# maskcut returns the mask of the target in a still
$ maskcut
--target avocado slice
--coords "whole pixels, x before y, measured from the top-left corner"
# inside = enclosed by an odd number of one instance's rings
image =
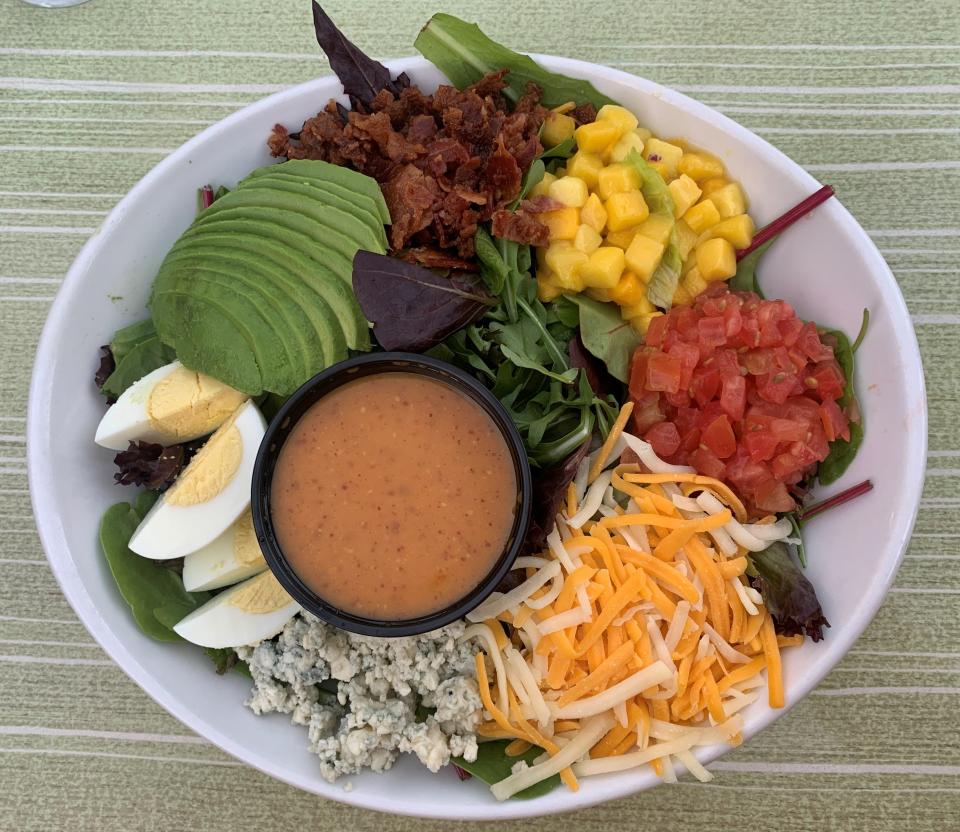
[[[245,330],[261,371],[264,387],[270,391],[285,395],[296,389],[298,379],[304,372],[300,369],[295,347],[283,337],[287,333],[277,325],[282,313],[268,293],[252,290],[228,271],[217,270],[215,266],[173,263],[167,265],[166,260],[155,282],[153,297],[158,298],[171,291],[191,295],[231,311],[233,317]],[[215,378],[220,378],[217,368],[202,358],[203,366],[197,367]],[[194,337],[203,339],[203,332]]]
[[[283,213],[285,221],[290,224],[312,221],[320,230],[314,233],[326,232],[325,243],[338,251],[351,262],[357,250],[382,251],[377,235],[372,226],[361,221],[353,214],[342,210],[329,203],[315,199],[305,199],[274,188],[245,188],[230,193],[203,211],[194,223],[193,228],[200,228],[216,222],[219,217],[252,210],[257,211],[277,210]]]
[[[351,275],[336,272],[335,266],[343,262],[338,257],[335,263],[326,248],[318,246],[313,236],[292,230],[286,226],[260,219],[224,220],[196,235],[188,231],[176,245],[185,244],[188,239],[202,240],[208,235],[232,237],[236,239],[255,238],[260,251],[279,264],[289,264],[306,279],[310,279],[332,307],[338,318],[349,348],[362,351],[369,350],[369,326],[351,289]]]
[[[377,204],[382,223],[386,225],[391,223],[391,218],[379,185],[373,178],[346,167],[317,160],[289,160],[284,162],[259,168],[243,181],[246,182],[257,177],[279,172],[292,175],[337,183],[345,187],[351,192],[362,193],[373,198]]]
[[[252,337],[243,325],[233,317],[230,311],[191,294],[170,291],[160,294],[154,293],[148,304],[161,339],[176,350],[177,356],[185,366],[209,374],[240,391],[253,395],[260,395],[263,391],[263,382],[259,365],[252,346]]]
[[[343,193],[338,193],[339,186],[332,183],[305,180],[278,174],[260,177],[243,184],[243,192],[266,189],[279,190],[302,196],[310,200],[321,202],[353,215],[375,234],[381,251],[385,251],[389,247],[385,229],[373,207],[372,201],[363,194],[354,194],[344,198]],[[366,200],[366,205],[361,202]]]
[[[302,184],[307,184],[336,194],[351,202],[356,201],[377,218],[377,222],[382,225],[390,225],[390,219],[385,202],[378,188],[377,195],[373,196],[368,193],[356,190],[341,182],[327,178],[316,178],[285,171],[282,166],[277,165],[263,174],[245,179],[238,185],[238,189],[260,182],[274,180],[298,182]]]
[[[166,259],[170,265],[200,265],[225,272],[261,293],[266,293],[282,310],[285,332],[293,336],[299,343],[291,345],[302,371],[299,381],[303,383],[328,365],[325,340],[320,333],[325,333],[330,324],[329,320],[313,317],[317,310],[317,298],[309,288],[295,277],[280,269],[271,268],[235,249],[204,245],[188,247],[175,246]]]
[[[346,304],[350,299],[337,278],[331,275],[317,277],[311,261],[293,250],[286,248],[271,240],[250,234],[213,234],[209,233],[177,243],[174,251],[241,261],[269,273],[272,280],[284,280],[297,295],[303,311],[310,319],[314,332],[321,343],[326,367],[347,357],[347,344],[340,318],[327,298],[332,298],[334,304],[344,307],[344,314],[353,315],[353,307]]]

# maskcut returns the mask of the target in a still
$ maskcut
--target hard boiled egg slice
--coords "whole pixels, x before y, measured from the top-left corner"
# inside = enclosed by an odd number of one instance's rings
[[[249,504],[253,469],[259,446],[265,431],[265,421],[253,403],[248,400],[213,435],[194,457],[146,516],[130,540],[129,549],[142,556],[159,560],[181,557],[205,547],[226,531]]]
[[[187,641],[209,648],[226,648],[252,644],[277,635],[287,623],[302,608],[283,589],[272,572],[266,571],[219,594],[176,624],[173,629]]]
[[[182,576],[185,589],[190,592],[216,589],[230,585],[266,570],[267,566],[258,542],[253,525],[251,512],[248,507],[231,527],[209,544],[185,557]]]
[[[206,375],[187,369],[177,360],[150,373],[125,390],[99,423],[95,437],[96,443],[110,449],[125,450],[129,441],[138,440],[166,445],[184,442],[207,435],[227,420],[246,399],[246,395]]]

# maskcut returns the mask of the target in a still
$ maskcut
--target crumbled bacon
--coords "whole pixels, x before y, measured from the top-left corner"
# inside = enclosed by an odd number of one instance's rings
[[[546,243],[547,230],[528,209],[512,214],[504,209],[519,193],[523,173],[543,149],[538,136],[546,111],[539,103],[541,91],[532,83],[511,112],[502,93],[507,70],[498,70],[463,91],[443,85],[431,96],[410,85],[397,94],[383,89],[367,107],[347,112],[332,101],[295,134],[277,124],[267,144],[273,156],[295,159],[318,159],[355,169],[375,178],[381,185],[392,219],[390,242],[393,249],[429,250],[463,259],[474,256],[473,237],[479,223],[493,219],[495,234],[524,242]]]

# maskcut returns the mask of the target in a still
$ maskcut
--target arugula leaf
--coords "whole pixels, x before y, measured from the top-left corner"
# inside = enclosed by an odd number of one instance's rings
[[[835,358],[843,371],[845,378],[844,393],[837,403],[849,418],[850,440],[837,439],[830,443],[829,455],[817,467],[817,478],[822,485],[832,484],[843,475],[857,454],[864,438],[865,432],[862,414],[856,399],[854,383],[855,366],[854,349],[845,333],[839,330],[829,330],[820,328],[821,337],[833,346]],[[868,316],[865,310],[865,317],[858,343],[862,340]]]
[[[117,331],[111,341],[110,348],[116,365],[101,387],[101,393],[115,400],[130,386],[154,370],[171,362],[176,357],[174,350],[162,343],[157,335],[152,320],[146,319]]]
[[[446,75],[457,88],[463,89],[477,82],[486,74],[504,68],[509,69],[504,95],[514,103],[525,93],[527,84],[533,81],[542,91],[541,104],[549,109],[573,100],[578,104],[590,102],[598,108],[616,102],[596,90],[589,82],[572,78],[545,70],[529,57],[511,50],[493,41],[474,23],[469,23],[449,14],[437,13],[426,23],[413,44],[418,51]]]
[[[670,309],[679,282],[682,260],[680,254],[674,212],[674,203],[666,183],[662,177],[636,150],[632,150],[626,157],[624,161],[634,167],[641,179],[641,191],[651,214],[658,215],[670,221],[671,229],[668,242],[660,262],[649,282],[647,289],[647,296],[651,303],[663,309]]]
[[[509,757],[504,753],[509,742],[505,740],[480,743],[476,761],[470,763],[462,758],[454,758],[453,763],[489,785],[497,783],[511,775],[513,766],[520,760],[530,764],[544,752],[541,748],[533,747],[521,755]],[[559,775],[555,775],[514,795],[518,799],[531,799],[548,793],[559,786],[561,781]]]
[[[145,634],[159,641],[181,641],[180,637],[172,630],[172,626],[188,613],[205,603],[212,596],[207,592],[188,593],[184,588],[180,576],[156,562],[139,556],[128,548],[129,541],[143,518],[158,496],[155,492],[142,492],[132,505],[125,502],[116,504],[107,509],[101,520],[99,534],[102,549],[121,596],[130,607],[137,624]]]
[[[763,597],[764,603],[774,619],[777,632],[789,636],[803,632],[815,642],[823,639],[823,627],[830,626],[824,615],[818,598],[812,585],[792,559],[788,547],[780,540],[763,551],[749,554],[749,559],[756,576],[755,583]]]
[[[509,210],[514,211],[518,208],[520,204],[527,196],[530,190],[542,180],[546,171],[546,167],[540,156],[533,161],[522,179],[520,191],[514,201],[507,206]]]
[[[634,350],[642,343],[642,339],[629,324],[621,318],[618,308],[615,304],[599,302],[583,295],[565,296],[579,308],[580,337],[586,350],[603,361],[612,376],[624,383],[629,382],[629,367]]]
[[[565,160],[570,158],[576,150],[576,143],[575,138],[571,137],[564,140],[558,144],[545,150],[540,154],[539,159],[544,160]]]
[[[481,275],[489,291],[494,295],[498,296],[502,293],[510,271],[508,266],[489,233],[483,227],[478,227],[474,240],[476,254],[481,264]]]
[[[762,299],[764,295],[758,283],[757,270],[760,259],[776,239],[775,236],[738,261],[736,274],[729,282],[730,290],[755,293]]]

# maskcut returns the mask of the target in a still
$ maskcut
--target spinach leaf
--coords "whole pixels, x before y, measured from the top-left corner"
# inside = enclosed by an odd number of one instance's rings
[[[116,331],[111,340],[110,346],[115,359],[118,363],[124,359],[134,347],[157,335],[152,319],[147,318]]]
[[[504,753],[509,742],[505,740],[480,743],[476,761],[470,763],[462,758],[454,758],[453,763],[489,785],[497,783],[511,775],[513,766],[520,760],[532,765],[534,759],[543,754],[543,750],[534,746],[526,752],[515,757],[509,757]],[[560,785],[560,775],[555,775],[514,795],[518,799],[531,799],[548,793]]]
[[[845,333],[839,330],[820,329],[821,337],[833,346],[835,357],[844,374],[845,380],[844,393],[837,403],[849,418],[850,440],[839,438],[830,443],[829,455],[818,465],[817,478],[822,485],[832,484],[843,475],[857,454],[864,438],[864,426],[862,414],[856,398],[854,383],[855,366],[854,349]],[[858,337],[858,343],[862,341],[868,314],[865,310],[864,324]]]
[[[236,652],[233,648],[209,648],[203,648],[204,653],[213,661],[216,671],[218,675],[223,675],[230,670],[234,670],[248,677],[252,677],[249,668],[246,662],[240,660]]]
[[[618,307],[611,303],[603,303],[582,295],[567,296],[579,309],[580,336],[587,351],[603,361],[612,376],[625,384],[629,381],[629,367],[634,350],[642,343],[642,339],[629,324],[621,318]]]
[[[444,277],[426,268],[391,257],[361,250],[356,253],[353,264],[353,288],[364,315],[373,325],[374,334],[384,350],[404,350],[422,352],[436,345],[449,335],[480,317],[492,302],[479,276],[465,273],[455,273],[449,277]]]
[[[757,270],[760,259],[776,239],[775,236],[738,261],[736,274],[729,282],[730,289],[735,291],[750,292],[757,294],[761,298],[765,297],[758,283]]]
[[[529,57],[511,50],[495,42],[485,35],[476,24],[467,22],[448,14],[438,13],[433,16],[420,32],[414,43],[416,49],[447,76],[456,87],[463,89],[475,83],[488,73],[504,68],[509,70],[504,96],[516,103],[524,93],[529,82],[533,82],[543,91],[540,104],[551,109],[572,100],[578,104],[589,102],[598,107],[616,102],[596,90],[589,82],[571,78],[545,70]]]
[[[115,364],[114,368],[100,388],[102,393],[112,399],[116,399],[130,386],[154,370],[174,360],[175,352],[160,341],[151,319],[147,319],[118,330],[111,340],[110,348]]]
[[[850,441],[839,438],[830,443],[830,450],[828,455],[819,465],[817,469],[817,477],[821,485],[828,485],[838,480],[845,472],[857,454],[864,438],[864,428],[862,423],[850,422],[849,426],[850,434]]]
[[[312,5],[313,17],[317,41],[327,57],[331,68],[340,80],[345,92],[354,104],[359,102],[367,107],[380,91],[387,89],[397,96],[410,82],[403,74],[394,81],[386,67],[366,55],[343,35],[319,4],[314,0]]]
[[[129,541],[143,518],[158,496],[153,492],[142,492],[132,506],[125,502],[116,504],[107,509],[101,520],[99,534],[102,549],[121,596],[129,606],[140,629],[152,638],[162,641],[181,641],[172,628],[183,616],[205,603],[211,597],[209,592],[188,593],[184,588],[180,576],[156,562],[139,556],[128,548]]]
[[[869,310],[865,308],[862,314],[862,320],[860,329],[851,347],[853,353],[856,353],[865,338],[869,326],[870,316]]]
[[[778,540],[765,550],[749,555],[755,585],[763,597],[764,603],[774,619],[777,632],[788,636],[803,633],[816,642],[823,638],[823,627],[830,627],[825,617],[813,586],[793,560],[786,545]]]
[[[571,137],[543,151],[539,157],[542,160],[565,160],[570,158],[576,150],[576,143],[575,138]]]

